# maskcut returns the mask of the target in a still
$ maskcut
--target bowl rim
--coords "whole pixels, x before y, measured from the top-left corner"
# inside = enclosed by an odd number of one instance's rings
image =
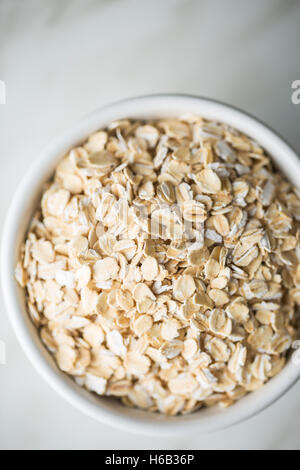
[[[147,435],[170,436],[195,431],[205,433],[224,429],[250,418],[269,406],[289,390],[300,377],[300,367],[289,361],[281,373],[258,391],[248,395],[227,410],[212,412],[204,412],[173,418],[167,418],[145,412],[141,418],[136,412],[124,407],[114,410],[104,406],[99,399],[93,403],[81,389],[68,377],[53,366],[47,354],[42,351],[41,342],[35,338],[22,309],[14,274],[17,246],[17,237],[20,230],[25,204],[41,182],[47,180],[46,176],[65,152],[83,140],[91,133],[116,119],[140,117],[165,117],[183,114],[183,108],[189,113],[197,113],[209,119],[216,119],[229,124],[254,138],[269,152],[281,168],[296,185],[300,175],[300,160],[295,151],[273,130],[251,115],[231,105],[215,100],[194,95],[161,93],[157,94],[140,96],[123,100],[104,106],[89,114],[68,130],[53,140],[42,150],[21,181],[10,204],[3,230],[1,246],[1,275],[3,295],[6,309],[15,334],[25,353],[37,371],[51,387],[76,408],[98,421],[123,430]],[[284,160],[279,159],[284,156]]]

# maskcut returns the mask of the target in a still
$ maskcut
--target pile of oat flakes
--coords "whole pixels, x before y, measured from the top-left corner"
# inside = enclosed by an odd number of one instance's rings
[[[207,121],[195,116],[187,115],[176,119],[151,122],[119,121],[94,134],[81,147],[73,148],[57,167],[54,178],[45,189],[39,210],[32,221],[16,270],[17,281],[26,289],[30,316],[39,329],[42,340],[55,357],[60,369],[74,377],[79,384],[100,395],[119,397],[124,404],[171,415],[190,412],[203,406],[218,404],[226,408],[246,394],[259,388],[282,369],[296,332],[300,292],[299,194],[272,165],[269,158],[258,144],[226,125]]]

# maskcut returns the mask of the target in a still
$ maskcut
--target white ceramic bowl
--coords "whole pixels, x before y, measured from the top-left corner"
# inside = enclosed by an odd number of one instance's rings
[[[14,330],[25,352],[36,369],[52,388],[78,409],[97,420],[124,430],[145,434],[166,436],[191,432],[204,433],[220,430],[242,421],[261,411],[283,395],[299,378],[300,368],[290,360],[282,372],[261,389],[243,398],[233,406],[225,410],[221,410],[217,407],[198,411],[190,415],[175,417],[168,417],[139,410],[127,408],[109,398],[100,398],[76,385],[70,377],[58,370],[52,357],[43,346],[36,329],[27,316],[23,290],[14,281],[14,270],[18,255],[20,244],[23,240],[31,217],[40,197],[43,183],[50,178],[57,162],[67,150],[83,141],[91,133],[120,118],[157,118],[175,116],[185,113],[195,113],[209,119],[218,120],[229,124],[258,141],[272,157],[276,164],[296,186],[300,183],[300,161],[297,155],[282,139],[266,126],[243,112],[225,104],[194,96],[176,95],[156,95],[130,99],[102,108],[85,118],[59,138],[53,142],[43,151],[18,188],[8,213],[3,235],[1,259],[2,283],[6,307]]]

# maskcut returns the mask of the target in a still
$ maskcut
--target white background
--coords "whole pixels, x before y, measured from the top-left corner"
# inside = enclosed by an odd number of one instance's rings
[[[300,77],[300,2],[296,0],[153,0],[0,0],[0,78],[7,84],[7,105],[0,105],[0,222],[2,226],[9,202],[19,181],[41,147],[51,138],[92,110],[106,103],[134,95],[157,92],[181,92],[194,93],[223,100],[248,110],[275,128],[300,152],[300,106],[291,104],[291,83]],[[16,341],[0,297],[0,339],[7,344],[7,366],[0,366],[0,449],[267,449],[300,449],[300,384],[276,404],[256,418],[226,431],[211,435],[189,436],[173,439],[159,439],[135,436],[103,426],[82,415],[50,390],[30,365]]]

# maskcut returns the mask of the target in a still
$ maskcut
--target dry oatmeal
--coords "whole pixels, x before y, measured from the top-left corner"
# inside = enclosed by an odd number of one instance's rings
[[[16,270],[17,281],[26,291],[28,312],[39,331],[43,342],[56,359],[59,368],[74,377],[77,383],[98,394],[117,397],[126,405],[173,415],[217,404],[225,408],[248,393],[260,387],[284,368],[287,354],[295,337],[300,301],[300,247],[299,236],[300,204],[299,193],[272,165],[269,157],[257,143],[227,125],[207,121],[192,114],[177,119],[146,122],[125,120],[112,123],[107,129],[94,133],[82,145],[71,150],[57,166],[53,179],[44,190],[40,206],[31,223]]]

